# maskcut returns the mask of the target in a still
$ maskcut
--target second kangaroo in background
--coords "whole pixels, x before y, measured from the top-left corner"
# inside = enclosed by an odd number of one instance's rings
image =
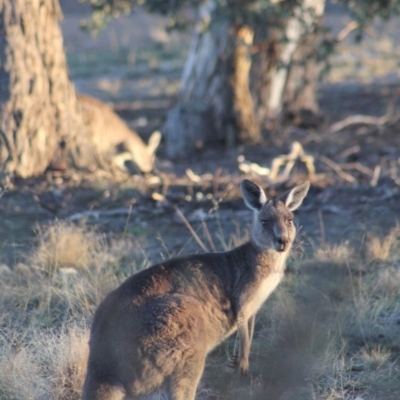
[[[147,145],[142,140],[138,134],[133,130],[106,104],[94,98],[87,95],[79,94],[78,99],[86,126],[88,127],[92,143],[99,157],[110,156],[112,161],[120,170],[132,173],[133,171],[128,169],[130,161],[142,172],[147,173],[152,171],[155,163],[155,153],[161,140],[161,134],[158,130],[152,134]]]
[[[202,254],[172,259],[141,271],[127,279],[122,285],[108,295],[96,311],[91,329],[90,350],[87,373],[83,391],[83,400],[151,399],[194,400],[198,384],[202,375],[207,354],[217,345],[237,330],[240,342],[238,354],[234,357],[234,366],[244,374],[248,373],[250,347],[254,330],[255,314],[283,278],[286,260],[296,234],[292,211],[300,206],[309,189],[309,181],[297,186],[276,199],[268,199],[262,188],[249,180],[243,180],[241,187],[245,202],[255,212],[250,241],[228,252]]]

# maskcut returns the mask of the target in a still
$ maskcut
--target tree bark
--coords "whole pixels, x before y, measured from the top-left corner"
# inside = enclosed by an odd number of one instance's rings
[[[295,119],[298,124],[307,125],[313,125],[317,122],[319,111],[316,88],[322,71],[324,60],[320,60],[320,53],[319,49],[322,44],[322,38],[320,30],[321,24],[321,20],[324,10],[325,0],[315,0],[306,2],[309,9],[306,13],[306,30],[298,44],[297,48],[292,57],[292,60],[283,97],[283,112],[285,115]]]
[[[286,21],[282,20],[283,27],[279,28],[275,27],[258,28],[255,49],[255,57],[257,61],[251,73],[252,77],[252,90],[256,105],[256,113],[261,125],[267,118],[275,118],[290,114],[295,114],[303,110],[307,110],[314,114],[318,114],[318,104],[316,98],[316,87],[321,69],[321,62],[318,58],[317,48],[320,43],[320,38],[316,30],[324,11],[325,0],[302,0],[304,1],[293,10],[293,15]]]
[[[62,163],[67,162],[67,154],[78,167],[86,167],[93,163],[92,151],[77,101],[75,90],[70,81],[63,47],[62,36],[58,23],[62,13],[57,0],[0,0],[0,164],[2,169],[24,178],[40,174],[53,162]]]
[[[233,110],[236,118],[236,137],[240,143],[253,144],[259,142],[261,138],[259,125],[256,118],[252,96],[250,90],[250,82],[251,56],[250,51],[254,38],[254,32],[249,26],[241,26],[235,29],[235,34],[236,40],[234,44],[234,51],[232,64],[233,70],[231,81],[233,93]]]
[[[261,138],[254,112],[249,87],[249,79],[248,72],[251,62],[248,52],[253,39],[253,34],[250,28],[232,26],[227,19],[220,19],[214,23],[213,14],[216,4],[212,1],[208,1],[200,10],[201,17],[194,34],[183,74],[181,86],[176,105],[169,113],[163,130],[166,137],[168,155],[173,158],[188,155],[196,149],[215,142],[223,142],[231,146],[235,141],[248,142],[256,142]]]
[[[280,30],[275,27],[270,26],[267,22],[266,25],[255,27],[255,43],[252,50],[253,56],[253,61],[250,73],[250,86],[257,120],[261,126],[269,116],[269,111],[267,106],[270,95],[271,84],[278,60],[279,54],[278,50],[279,46]]]

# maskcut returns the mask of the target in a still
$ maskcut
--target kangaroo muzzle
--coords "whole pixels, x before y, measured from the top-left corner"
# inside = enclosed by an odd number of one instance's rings
[[[290,246],[290,240],[288,234],[287,228],[281,223],[277,223],[274,227],[273,232],[274,232],[275,240],[275,247],[276,251],[281,252],[287,251]]]

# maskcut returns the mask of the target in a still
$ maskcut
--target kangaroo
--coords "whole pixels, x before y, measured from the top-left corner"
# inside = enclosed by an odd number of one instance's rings
[[[250,241],[228,252],[200,254],[171,259],[134,274],[106,297],[95,312],[91,330],[89,359],[83,391],[83,400],[151,399],[194,400],[198,384],[202,375],[207,354],[227,337],[237,330],[239,339],[239,352],[233,358],[233,366],[244,375],[248,373],[250,347],[254,330],[255,314],[283,278],[286,260],[296,234],[292,211],[300,206],[309,189],[309,181],[295,187],[278,198],[268,199],[262,188],[249,180],[244,180],[240,186],[246,205],[255,212]]]
[[[78,94],[78,99],[85,123],[89,129],[92,141],[98,156],[111,155],[116,166],[124,171],[128,170],[126,163],[127,161],[132,162],[143,172],[151,172],[154,166],[155,158],[155,153],[161,139],[161,132],[155,131],[151,136],[147,146],[142,140],[137,133],[130,128],[110,107],[96,99],[86,95]]]

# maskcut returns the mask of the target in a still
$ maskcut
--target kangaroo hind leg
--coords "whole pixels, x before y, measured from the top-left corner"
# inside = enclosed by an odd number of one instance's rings
[[[86,379],[83,390],[82,400],[126,400],[125,393],[122,388],[106,383],[102,383],[95,379],[89,375]]]
[[[205,364],[205,356],[196,354],[186,360],[186,362],[177,369],[170,378],[169,384],[170,400],[195,400],[196,390],[203,372]]]

